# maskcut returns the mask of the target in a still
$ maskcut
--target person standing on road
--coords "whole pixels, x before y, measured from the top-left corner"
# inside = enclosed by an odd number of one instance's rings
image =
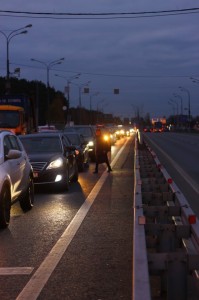
[[[95,171],[92,173],[98,173],[98,165],[102,163],[106,163],[106,164],[108,168],[107,172],[111,172],[112,171],[108,158],[108,152],[109,152],[111,148],[110,144],[110,140],[108,141],[105,140],[100,128],[97,128],[95,133],[96,135],[96,141],[95,150],[96,162]]]

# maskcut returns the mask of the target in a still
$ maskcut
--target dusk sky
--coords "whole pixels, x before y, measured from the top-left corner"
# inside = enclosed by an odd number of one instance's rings
[[[81,95],[82,106],[89,108],[90,100],[93,108],[122,117],[133,117],[138,109],[142,117],[149,113],[151,117],[169,116],[177,111],[187,115],[189,102],[192,116],[199,115],[199,1],[191,0],[169,0],[165,1],[155,0],[102,0],[44,1],[31,1],[20,0],[16,1],[2,1],[0,12],[0,31],[7,35],[19,28],[32,23],[32,27],[27,29],[29,33],[15,36],[9,41],[10,72],[19,67],[21,79],[38,80],[46,84],[47,80],[47,69],[44,65],[64,57],[64,63],[50,67],[50,86],[63,92],[67,82],[71,79],[70,90],[70,106],[76,107],[79,103],[79,88],[89,81],[90,94]],[[0,37],[0,76],[6,76],[6,40],[1,32]],[[72,79],[77,73],[81,73],[78,79]],[[119,94],[115,95],[112,90],[119,89]],[[31,57],[44,63],[31,61]],[[190,77],[196,78],[195,82],[191,81]]]

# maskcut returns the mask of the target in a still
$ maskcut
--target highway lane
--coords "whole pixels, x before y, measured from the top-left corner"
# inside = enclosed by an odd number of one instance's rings
[[[199,135],[195,134],[181,133],[173,133],[167,132],[165,133],[144,133],[143,135],[146,140],[157,155],[162,164],[166,169],[188,201],[191,207],[199,218]]]
[[[91,211],[89,214],[87,233],[81,228],[80,243],[77,241],[74,249],[66,260],[65,264],[61,263],[57,271],[58,274],[46,288],[45,293],[41,294],[40,299],[84,299],[76,296],[78,288],[89,290],[87,280],[92,286],[89,294],[102,292],[102,286],[98,287],[98,280],[93,279],[97,274],[95,269],[97,260],[102,261],[108,251],[110,257],[110,253],[116,251],[111,259],[111,268],[119,262],[121,270],[116,281],[114,271],[110,283],[106,279],[104,283],[109,290],[102,293],[108,293],[107,299],[111,299],[112,287],[111,285],[115,279],[114,285],[123,285],[116,292],[130,295],[131,291],[131,265],[132,250],[131,246],[132,240],[132,224],[133,167],[133,138],[125,138],[120,140],[112,148],[111,156],[112,163],[117,158],[111,174],[106,173],[105,166],[100,165],[99,174],[93,174],[95,165],[91,164],[86,172],[80,173],[79,182],[71,185],[69,192],[61,193],[50,192],[46,189],[36,191],[35,204],[32,210],[25,214],[21,210],[17,202],[12,208],[10,228],[0,232],[0,299],[17,299],[36,299],[41,287],[36,292],[37,284],[29,284],[34,287],[33,291],[28,290],[28,298],[26,296],[27,288],[24,294],[20,294],[24,289],[31,278],[35,278],[38,270],[40,269],[43,263],[59,240],[66,230],[64,238],[68,235],[67,230],[76,216],[78,211],[91,195],[91,192],[96,185],[100,185],[100,179],[104,177],[105,183],[99,191],[94,190],[92,197],[95,201],[93,210],[95,214]],[[90,232],[91,228],[95,227],[100,236],[98,220],[96,225],[95,215],[98,208],[100,211],[96,214],[100,217],[113,215],[111,219],[107,218],[107,225],[102,219],[103,225],[107,231],[108,229],[113,234],[106,240],[101,232],[102,241],[99,240],[97,235]],[[80,257],[86,265],[87,275],[81,280],[81,266],[79,262],[74,270],[75,261]],[[122,246],[122,252],[128,253],[128,258],[123,267],[123,261],[120,252]],[[45,285],[45,273],[39,274],[39,278],[38,283]],[[87,258],[82,257],[87,248],[87,241],[92,249],[86,254]],[[99,246],[94,250],[99,254],[95,257],[90,254],[95,245]],[[125,274],[128,278],[121,283],[120,273]],[[100,268],[100,278],[106,271],[103,269],[106,264]],[[108,222],[112,222],[118,228],[114,231]],[[67,278],[72,275],[77,277],[73,282]],[[92,264],[90,264],[90,257],[94,257],[94,271]],[[67,286],[70,287],[69,296],[65,296]],[[102,195],[100,200],[96,201],[94,197],[98,197],[98,192]],[[117,241],[123,236],[123,243],[117,245]],[[59,248],[63,255],[60,259],[65,259],[65,252]],[[123,200],[128,200],[126,206],[123,207]],[[54,256],[61,255],[56,249]],[[99,257],[102,250],[104,257]],[[124,243],[126,235],[128,242]],[[60,289],[63,294],[59,297]],[[122,154],[119,151],[124,147]],[[89,223],[92,218],[92,227]],[[67,274],[62,278],[64,271]],[[111,238],[114,243],[109,243]],[[52,256],[48,261],[52,262]],[[60,266],[64,268],[59,271]],[[85,293],[85,300],[88,299]],[[119,235],[114,238],[114,234]],[[47,277],[52,275],[48,273]],[[122,221],[118,218],[121,217]],[[88,235],[88,241],[86,239]]]

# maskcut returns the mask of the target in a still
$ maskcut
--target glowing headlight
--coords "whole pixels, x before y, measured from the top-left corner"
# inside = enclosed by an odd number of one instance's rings
[[[103,138],[105,141],[109,141],[109,136],[108,135],[104,135]]]
[[[88,146],[94,146],[94,142],[93,141],[89,141],[88,144]]]
[[[48,169],[52,169],[61,167],[63,164],[63,159],[61,158],[59,158],[51,162],[47,168]]]

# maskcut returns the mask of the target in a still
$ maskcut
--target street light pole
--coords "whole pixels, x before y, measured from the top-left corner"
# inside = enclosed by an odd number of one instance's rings
[[[180,86],[179,88],[181,91],[185,91],[187,93],[188,97],[188,119],[189,125],[190,127],[191,115],[191,109],[190,105],[191,107],[190,102],[190,94],[189,90],[185,88]]]
[[[50,99],[50,95],[49,91],[50,89],[49,78],[49,74],[50,70],[54,65],[61,64],[63,62],[64,58],[62,58],[52,61],[48,63],[32,58],[31,57],[31,61],[37,62],[45,66],[47,73],[47,121],[49,126],[49,115]]]
[[[181,96],[175,93],[173,93],[174,97],[179,98],[181,102],[181,115],[183,115],[183,100]]]
[[[25,26],[12,31],[7,35],[5,32],[0,30],[0,33],[5,37],[6,41],[6,92],[9,93],[10,89],[10,71],[9,64],[10,66],[9,59],[9,45],[12,38],[19,35],[28,33],[28,31],[23,29],[32,27],[32,24],[29,24]]]
[[[93,96],[97,96],[99,93],[100,92],[96,92],[91,95],[90,96],[90,123],[92,126],[92,98]]]
[[[174,103],[175,105],[176,103],[176,125],[178,125],[179,121],[179,111],[178,102],[170,98],[171,99],[167,102],[170,104]]]
[[[102,98],[99,102],[98,100],[96,107],[97,111],[97,122],[99,122],[99,114],[100,116],[99,104],[104,102],[105,101],[105,97],[103,100]]]
[[[168,100],[168,104],[172,106],[173,111],[173,115],[175,115],[175,107],[173,103],[169,101]]]

